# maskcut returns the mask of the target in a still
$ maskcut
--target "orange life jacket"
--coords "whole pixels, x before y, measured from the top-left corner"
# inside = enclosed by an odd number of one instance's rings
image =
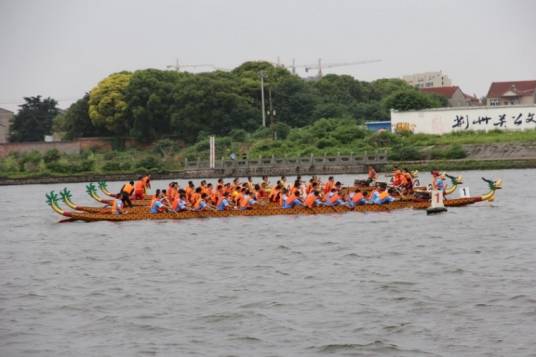
[[[330,192],[333,187],[333,182],[331,181],[327,181],[325,185],[324,184],[323,192],[326,194]]]
[[[148,176],[144,176],[142,179],[143,183],[145,188],[150,188],[150,180]]]
[[[248,195],[243,195],[239,202],[239,206],[242,208],[245,208],[249,206],[249,202],[250,198]]]
[[[139,180],[135,182],[134,187],[135,192],[144,192],[145,190],[145,185],[143,181],[144,180]]]
[[[196,202],[200,201],[201,197],[200,193],[192,192],[190,196],[190,203],[193,205],[195,205]]]
[[[293,193],[289,195],[288,194],[286,202],[288,206],[289,205],[292,204],[293,201],[296,200],[297,196]]]
[[[364,198],[363,193],[359,192],[357,192],[357,194],[356,192],[352,198],[352,201],[355,202],[357,202]]]
[[[174,188],[176,187],[169,187],[167,193],[168,200],[171,202],[175,200],[175,198],[178,194],[178,191]]]
[[[403,174],[402,174],[398,175],[398,177],[399,185],[404,186],[406,186],[408,182],[406,176]]]
[[[122,191],[128,194],[129,195],[131,195],[134,189],[134,188],[130,183],[126,183],[123,187]]]
[[[340,195],[336,192],[330,197],[330,203],[334,204],[339,198],[340,200]]]
[[[305,200],[304,205],[310,208],[312,208],[313,207],[316,200],[316,195],[315,197],[314,193],[309,193]]]
[[[383,200],[389,196],[389,193],[386,191],[381,191],[383,192],[379,192],[379,197],[382,201]]]

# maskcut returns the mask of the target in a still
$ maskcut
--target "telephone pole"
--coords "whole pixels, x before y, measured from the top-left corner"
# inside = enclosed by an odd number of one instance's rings
[[[264,71],[260,71],[259,76],[260,74],[261,84],[261,96],[262,124],[263,127],[266,127],[266,117],[265,108],[264,89],[264,78],[266,74]]]

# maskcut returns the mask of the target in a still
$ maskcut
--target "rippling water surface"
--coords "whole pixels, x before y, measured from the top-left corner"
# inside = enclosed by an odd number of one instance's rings
[[[379,213],[292,217],[246,217],[157,222],[91,223],[57,223],[58,217],[44,203],[44,192],[61,189],[65,185],[0,186],[0,355],[93,356],[157,355],[162,356],[310,356],[321,355],[388,356],[535,356],[536,352],[536,210],[534,186],[536,170],[484,171],[485,176],[504,179],[504,189],[498,192],[496,202],[451,209],[445,214],[429,217],[422,211],[407,210]],[[487,190],[478,172],[462,172],[472,194],[482,194]],[[70,184],[76,203],[92,204],[82,184]],[[353,177],[343,176],[344,181],[352,183]]]

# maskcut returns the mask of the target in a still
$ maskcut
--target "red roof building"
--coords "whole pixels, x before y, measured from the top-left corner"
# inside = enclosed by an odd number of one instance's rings
[[[536,80],[528,80],[526,81],[493,82],[488,91],[486,98],[486,104],[489,106],[505,105],[528,104],[532,104],[536,103]]]
[[[434,94],[442,96],[447,98],[450,107],[458,107],[475,105],[479,105],[480,103],[476,97],[472,97],[466,94],[457,86],[449,86],[447,87],[443,87],[421,88],[420,90],[425,93]]]

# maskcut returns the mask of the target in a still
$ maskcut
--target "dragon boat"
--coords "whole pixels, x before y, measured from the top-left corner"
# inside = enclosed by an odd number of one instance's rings
[[[171,220],[216,217],[251,216],[296,215],[308,215],[359,212],[383,212],[406,208],[423,209],[430,207],[430,200],[397,200],[388,204],[378,205],[367,204],[350,208],[345,206],[329,207],[316,207],[312,208],[300,207],[284,209],[277,205],[265,205],[246,210],[235,210],[215,211],[211,210],[199,211],[188,211],[151,214],[148,207],[135,207],[127,209],[128,213],[118,215],[112,214],[110,208],[100,207],[91,207],[79,206],[72,202],[71,193],[65,188],[60,194],[62,201],[74,211],[65,211],[59,205],[60,197],[53,191],[46,194],[47,204],[57,213],[73,221],[77,220],[89,222],[96,221],[124,221],[147,220]],[[502,180],[494,181],[483,179],[488,184],[490,191],[484,195],[443,200],[446,207],[458,207],[484,201],[493,201],[495,197],[495,191],[502,188]]]

